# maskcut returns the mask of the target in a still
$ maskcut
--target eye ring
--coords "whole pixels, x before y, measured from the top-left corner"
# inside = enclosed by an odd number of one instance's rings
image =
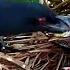
[[[41,17],[39,18],[38,19],[38,23],[42,25],[45,24],[47,23],[45,22],[47,22],[45,17]]]

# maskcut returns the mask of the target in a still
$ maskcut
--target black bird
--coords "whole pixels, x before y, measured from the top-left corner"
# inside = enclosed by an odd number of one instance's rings
[[[40,4],[27,4],[29,3],[24,4],[10,3],[0,3],[0,37],[2,35],[3,36],[13,34],[15,35],[16,34],[29,32],[40,31],[55,32],[62,32],[68,29],[67,28],[66,24],[65,27],[66,25],[66,28],[62,29],[63,28],[60,28],[62,23],[64,24],[62,21],[60,24],[60,20],[59,22],[58,18],[56,18],[56,15],[52,10],[45,6]]]
[[[40,31],[55,32],[53,33],[58,32],[63,32],[68,30],[68,27],[65,22],[58,18],[57,19],[57,15],[48,7],[40,4],[27,4],[29,3],[24,4],[10,3],[3,2],[1,3],[0,4],[0,36],[7,36],[12,34],[14,35],[22,33],[33,32]],[[4,47],[3,45],[2,48]]]

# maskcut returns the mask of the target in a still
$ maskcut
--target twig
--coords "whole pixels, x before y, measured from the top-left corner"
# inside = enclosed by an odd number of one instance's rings
[[[48,65],[49,61],[46,63],[45,63],[41,69],[41,70],[45,70],[43,69]]]
[[[2,64],[0,64],[0,70],[3,70],[3,68],[6,70],[10,70],[7,68],[8,67]]]
[[[36,50],[28,51],[29,53],[40,52],[50,52],[52,50],[50,49],[42,49],[44,50],[39,49],[41,50]]]
[[[70,0],[64,0],[66,1],[62,2],[53,8],[54,9],[58,9],[63,8],[61,7],[67,3],[70,3]]]
[[[0,53],[0,58],[4,59],[13,63],[19,66],[25,70],[25,67],[23,66],[26,66],[23,62],[16,60],[13,58],[7,55],[5,55],[2,53]]]
[[[35,63],[39,57],[41,53],[39,53],[35,58],[34,62],[33,60],[32,68],[33,68]]]
[[[62,54],[57,66],[56,70],[59,70],[59,68],[61,64],[64,54],[65,53]]]

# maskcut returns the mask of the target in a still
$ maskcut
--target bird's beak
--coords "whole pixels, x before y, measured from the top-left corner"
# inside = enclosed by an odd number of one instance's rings
[[[45,31],[55,33],[60,33],[64,32],[69,31],[69,29],[64,23],[60,22],[59,23],[53,24],[51,24],[49,23],[42,26]]]

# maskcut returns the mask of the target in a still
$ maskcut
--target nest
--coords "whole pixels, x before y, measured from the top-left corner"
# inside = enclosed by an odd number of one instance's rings
[[[4,42],[7,43],[8,46],[13,48],[16,49],[17,49],[17,51],[13,50],[15,51],[11,51],[11,49],[9,50],[5,50],[2,52],[0,52],[0,70],[63,70],[64,67],[69,67],[70,65],[70,59],[69,52],[70,54],[69,50],[70,49],[66,47],[69,47],[69,42],[70,38],[68,37],[64,38],[60,37],[55,37],[54,34],[46,34],[46,35],[40,32],[36,32],[38,33],[34,33],[31,35],[20,35],[9,37],[4,37]]]

